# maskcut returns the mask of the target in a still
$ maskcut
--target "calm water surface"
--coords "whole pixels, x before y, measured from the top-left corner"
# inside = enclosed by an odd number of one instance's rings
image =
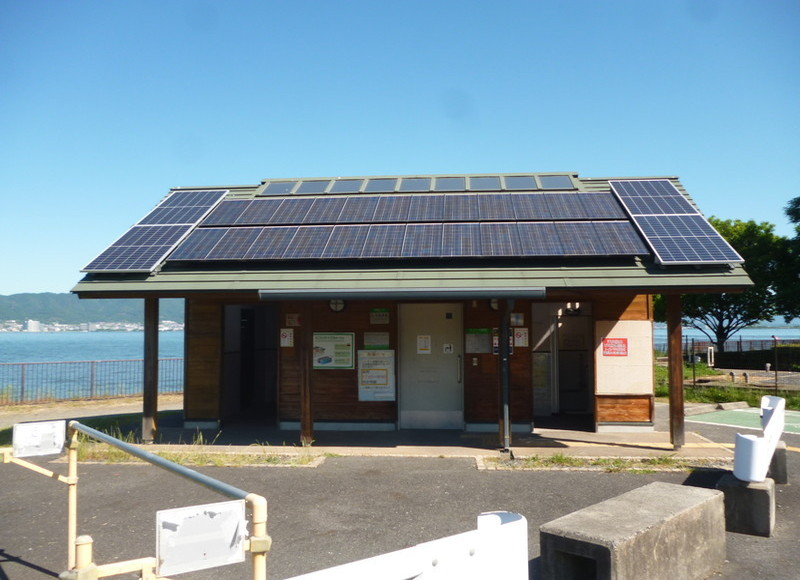
[[[141,330],[133,332],[56,332],[38,333],[12,332],[0,333],[0,363],[40,362],[143,359],[144,334]],[[159,337],[159,358],[183,357],[183,332],[160,332]]]

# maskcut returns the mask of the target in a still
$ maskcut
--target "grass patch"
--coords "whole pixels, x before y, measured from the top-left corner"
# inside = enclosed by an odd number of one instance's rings
[[[501,469],[518,470],[580,469],[613,473],[638,473],[643,474],[661,471],[690,471],[700,468],[718,467],[713,462],[701,459],[684,459],[669,455],[641,458],[623,458],[619,457],[587,458],[564,455],[560,453],[552,456],[532,456],[510,460],[502,458],[489,458],[485,461]]]

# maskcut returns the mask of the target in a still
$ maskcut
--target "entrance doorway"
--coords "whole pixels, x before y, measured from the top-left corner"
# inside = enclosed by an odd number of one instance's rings
[[[276,305],[260,304],[253,306],[230,305],[225,307],[225,325],[223,345],[223,380],[221,398],[223,419],[252,420],[262,425],[273,425],[277,419],[278,351],[278,310]]]
[[[435,303],[431,304],[400,304],[399,309],[399,428],[418,429],[464,429],[463,362],[463,320],[462,305],[458,303]]]
[[[591,304],[581,303],[537,303],[532,306],[532,348],[534,416],[541,418],[556,415],[591,415],[593,411],[593,343]]]

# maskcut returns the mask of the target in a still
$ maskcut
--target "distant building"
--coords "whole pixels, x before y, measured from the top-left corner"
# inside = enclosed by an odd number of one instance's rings
[[[24,324],[24,332],[41,332],[42,330],[40,321],[34,320],[26,320]]]

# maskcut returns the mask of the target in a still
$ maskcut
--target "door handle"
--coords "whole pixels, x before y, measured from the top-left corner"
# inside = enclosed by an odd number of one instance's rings
[[[460,383],[462,382],[463,365],[462,362],[462,355],[458,355],[457,358],[457,382]]]

